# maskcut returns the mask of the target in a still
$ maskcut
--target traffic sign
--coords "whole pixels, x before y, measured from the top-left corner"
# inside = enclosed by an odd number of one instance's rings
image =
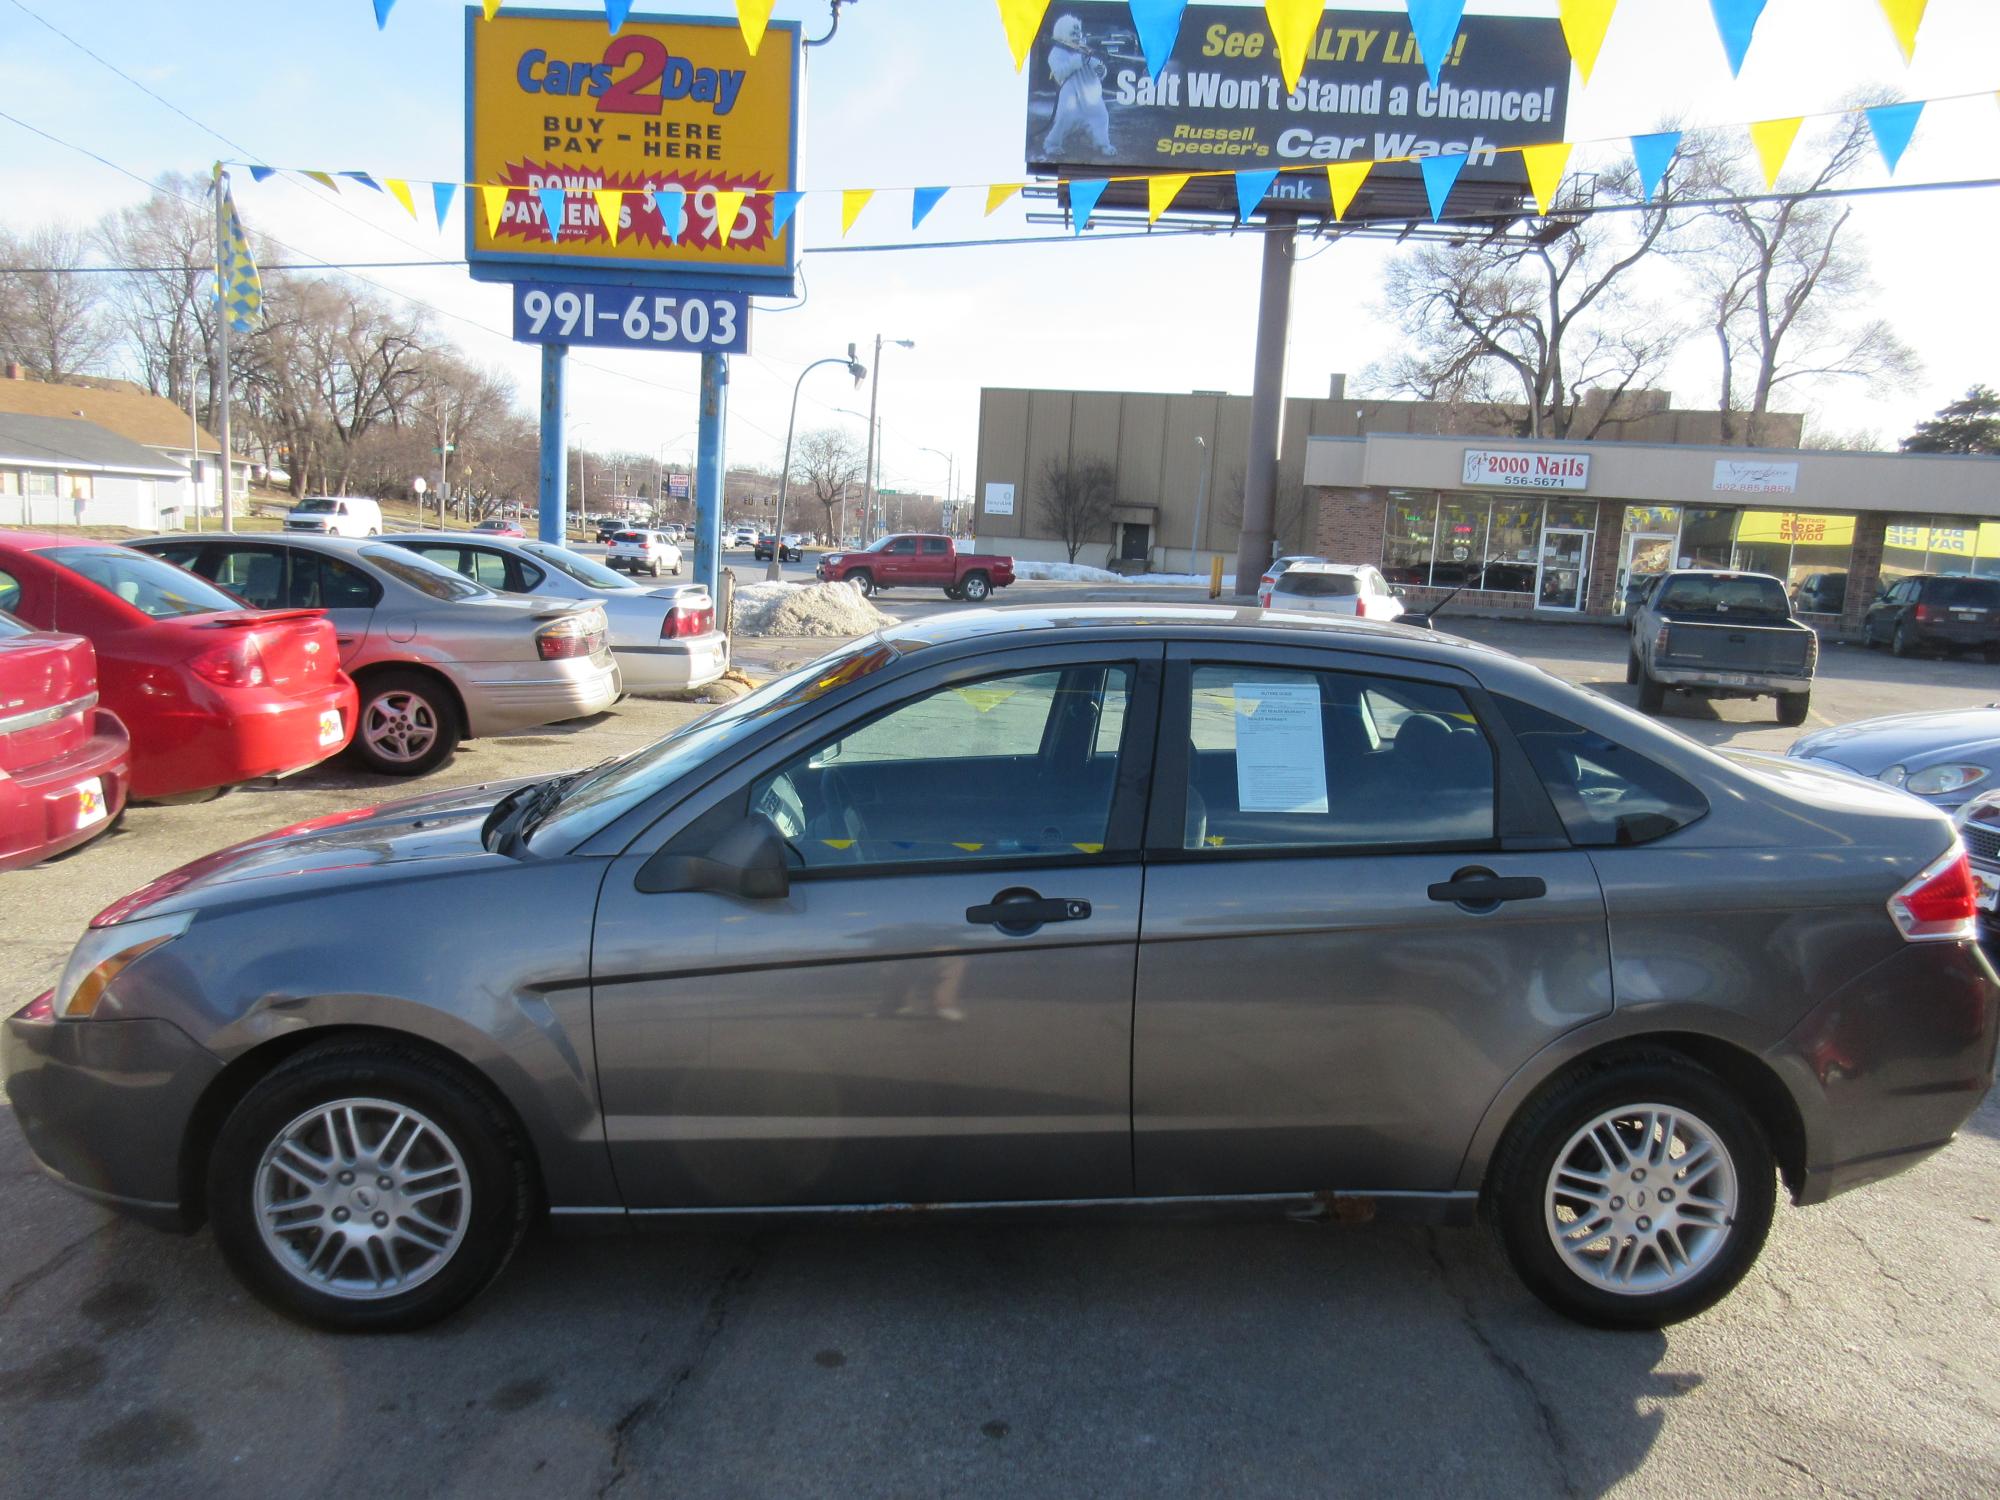
[[[653,286],[646,287],[533,281],[514,284],[514,338],[519,341],[702,353],[745,353],[749,346],[749,297],[732,291]]]

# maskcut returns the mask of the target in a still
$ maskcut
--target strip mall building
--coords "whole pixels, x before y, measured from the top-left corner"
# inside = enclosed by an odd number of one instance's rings
[[[1616,621],[1637,580],[1676,565],[1766,571],[1786,580],[1802,613],[1830,635],[1851,634],[1879,586],[1916,573],[2000,574],[2000,460],[1721,445],[1717,413],[1673,410],[1661,393],[1643,393],[1591,442],[1546,441],[1489,434],[1517,429],[1517,412],[1413,402],[1357,402],[1345,397],[1338,376],[1328,399],[1288,401],[1276,508],[1281,550],[1379,566],[1418,605],[1458,588],[1454,609]],[[980,547],[1059,561],[1066,553],[1037,497],[1049,464],[1099,458],[1114,466],[1118,497],[1104,536],[1080,550],[1076,561],[1128,571],[1204,571],[1213,555],[1233,560],[1247,432],[1247,399],[1216,394],[1172,395],[1003,390],[983,393],[976,532]],[[1764,435],[1797,444],[1799,418],[1774,417]]]

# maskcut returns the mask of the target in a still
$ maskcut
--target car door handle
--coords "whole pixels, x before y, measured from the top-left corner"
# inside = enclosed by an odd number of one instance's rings
[[[1092,915],[1091,903],[1078,898],[1044,898],[1032,890],[1018,889],[1000,892],[991,903],[967,907],[965,914],[967,922],[974,925],[992,925],[1009,932],[1027,932],[1049,923],[1086,920]]]
[[[1465,871],[1446,882],[1432,884],[1428,888],[1429,899],[1438,902],[1450,902],[1470,906],[1492,906],[1509,901],[1541,898],[1547,894],[1546,882],[1538,877],[1503,877],[1482,871]]]

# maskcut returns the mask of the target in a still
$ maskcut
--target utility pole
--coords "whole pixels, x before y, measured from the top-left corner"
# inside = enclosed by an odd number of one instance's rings
[[[878,333],[875,340],[874,363],[871,374],[871,394],[868,420],[869,433],[865,474],[867,485],[864,509],[862,542],[864,546],[872,542],[877,534],[880,445],[878,441],[878,419],[879,374],[885,337]],[[915,348],[914,340],[898,339],[886,341],[907,349]]]
[[[231,486],[231,455],[229,321],[227,304],[222,299],[222,279],[230,263],[227,220],[227,175],[218,161],[214,167],[213,185],[216,219],[216,323],[217,339],[220,464],[219,490],[223,530],[231,533],[234,529]]]
[[[196,364],[194,343],[191,339],[186,362],[191,438],[189,470],[191,495],[197,532],[201,530],[201,462],[199,444],[200,433],[195,392]]]
[[[1247,460],[1236,566],[1237,592],[1250,588],[1271,560],[1283,395],[1282,391],[1291,288],[1296,216],[1274,213],[1266,217]]]

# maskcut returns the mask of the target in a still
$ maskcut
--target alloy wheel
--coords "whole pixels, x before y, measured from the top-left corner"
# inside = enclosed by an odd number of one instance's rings
[[[358,1096],[321,1104],[292,1120],[267,1147],[253,1179],[254,1209],[264,1244],[278,1265],[308,1287],[344,1299],[371,1300],[402,1294],[429,1280],[450,1262],[464,1240],[471,1215],[470,1177],[460,1150],[433,1121],[411,1107]]]
[[[1546,1187],[1545,1212],[1548,1233],[1565,1265],[1584,1281],[1618,1295],[1647,1295],[1680,1285],[1709,1266],[1729,1239],[1738,1210],[1739,1192],[1734,1163],[1718,1132],[1687,1110],[1658,1104],[1636,1104],[1605,1111],[1576,1131],[1557,1156]]]
[[[369,749],[388,762],[412,762],[418,760],[432,747],[438,737],[438,720],[433,705],[407,689],[383,693],[370,701],[363,710],[361,734]]]

